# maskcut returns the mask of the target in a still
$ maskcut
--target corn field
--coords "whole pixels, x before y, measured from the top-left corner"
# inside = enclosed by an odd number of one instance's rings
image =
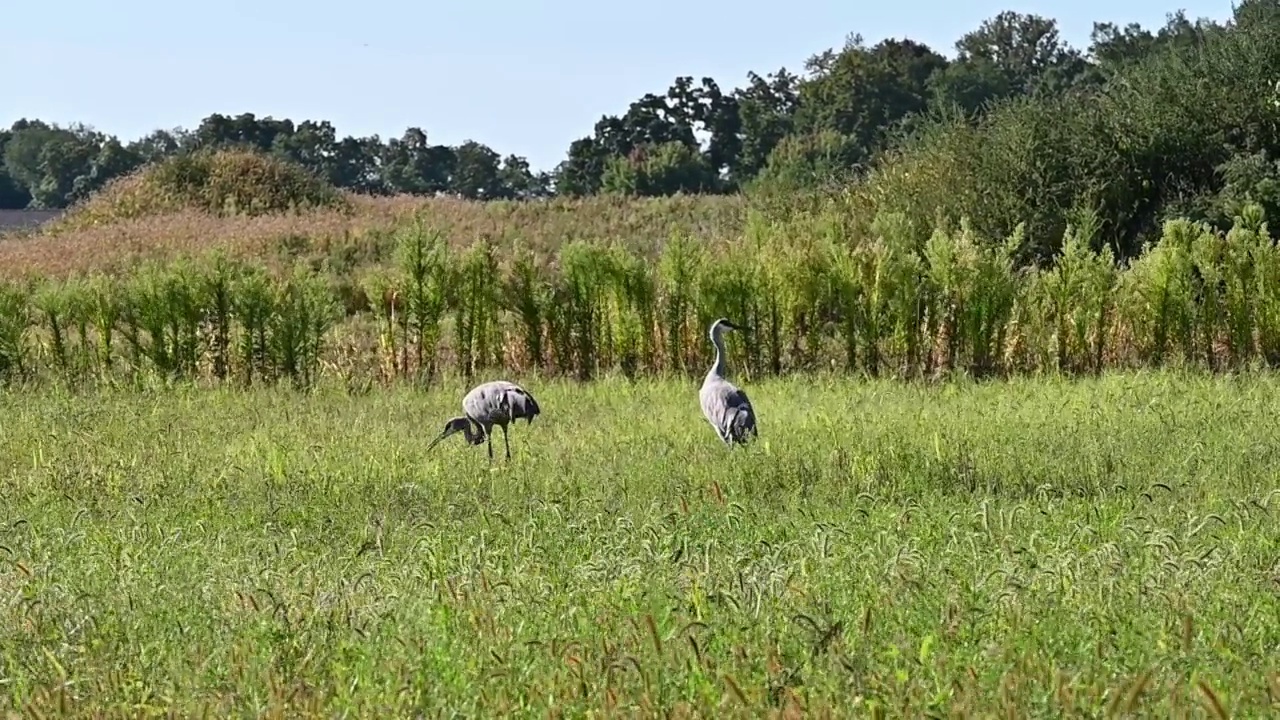
[[[1040,372],[1091,373],[1118,367],[1177,365],[1219,370],[1280,363],[1280,255],[1257,208],[1252,206],[1225,235],[1184,220],[1173,220],[1136,261],[1120,268],[1106,249],[1095,251],[1088,228],[1069,228],[1052,268],[1018,268],[1013,260],[1020,235],[997,241],[976,236],[968,226],[938,228],[921,244],[899,215],[879,218],[869,238],[855,238],[837,215],[818,215],[781,224],[752,217],[742,240],[722,249],[687,236],[672,237],[655,260],[613,244],[573,241],[549,256],[518,247],[505,255],[485,240],[458,251],[414,222],[398,229],[396,262],[359,278],[356,308],[335,278],[306,265],[284,275],[225,257],[141,267],[127,276],[92,275],[69,280],[0,285],[0,383],[17,384],[52,378],[73,382],[159,379],[309,385],[327,373],[362,382],[433,381],[444,373],[469,378],[488,373],[564,375],[584,380],[614,371],[623,375],[701,373],[710,362],[705,327],[722,315],[748,327],[730,340],[733,370],[748,377],[827,369],[906,378],[959,372],[981,377]]]

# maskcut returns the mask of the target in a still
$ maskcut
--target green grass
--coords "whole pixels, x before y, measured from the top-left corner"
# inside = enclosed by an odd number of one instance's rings
[[[423,448],[460,406],[460,387],[423,395],[404,388],[355,397],[339,392],[180,390],[74,396],[44,389],[0,396],[0,695],[13,713],[138,716],[158,713],[368,717],[598,714],[609,707],[649,714],[759,717],[770,708],[841,716],[949,714],[1032,716],[1097,715],[1114,704],[1153,716],[1206,712],[1209,690],[1233,717],[1277,711],[1280,634],[1280,454],[1276,440],[1280,381],[1270,375],[1207,378],[1158,372],[1079,381],[1040,380],[924,386],[811,378],[745,383],[759,411],[761,444],[727,452],[699,415],[695,383],[610,381],[581,386],[528,380],[545,415],[512,431],[513,460],[490,471],[484,451],[453,437],[427,455]]]

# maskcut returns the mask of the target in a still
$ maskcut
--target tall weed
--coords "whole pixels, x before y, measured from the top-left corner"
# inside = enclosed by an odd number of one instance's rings
[[[31,322],[30,314],[29,295],[25,288],[14,283],[0,283],[0,384],[8,385],[25,375],[29,363],[26,342]]]
[[[493,372],[562,374],[585,380],[613,371],[628,375],[701,373],[709,353],[705,330],[718,317],[729,317],[745,329],[729,337],[732,368],[750,377],[836,366],[873,375],[920,377],[955,371],[981,376],[1043,371],[1077,373],[1134,365],[1187,364],[1214,370],[1257,362],[1280,365],[1280,258],[1258,205],[1245,206],[1228,233],[1184,220],[1171,220],[1137,260],[1121,267],[1109,248],[1095,249],[1095,228],[1086,222],[1066,227],[1056,259],[1045,267],[1018,268],[1014,253],[1026,243],[1020,226],[1006,238],[985,237],[969,222],[939,223],[921,240],[917,222],[904,213],[884,213],[869,223],[854,223],[828,205],[778,220],[754,214],[738,244],[710,245],[677,233],[656,259],[615,244],[572,239],[548,255],[523,244],[505,258],[487,238],[455,251],[437,231],[414,219],[394,235],[394,264],[359,278],[335,278],[305,259],[283,274],[263,264],[214,256],[205,261],[145,263],[122,275],[97,275],[0,288],[0,375],[7,384],[18,378],[207,380],[314,385],[326,367],[385,381],[431,382],[445,372],[471,379]],[[325,353],[346,353],[345,362],[327,362]],[[342,342],[326,342],[340,324]]]

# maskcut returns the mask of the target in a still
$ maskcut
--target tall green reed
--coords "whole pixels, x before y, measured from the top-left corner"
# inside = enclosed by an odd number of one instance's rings
[[[1005,238],[982,237],[967,223],[934,226],[924,237],[904,216],[887,214],[857,225],[830,210],[797,212],[785,221],[753,215],[741,243],[712,247],[686,235],[674,236],[658,257],[648,257],[617,243],[570,241],[549,255],[520,246],[504,256],[490,239],[456,251],[418,222],[397,231],[395,263],[361,279],[367,318],[342,318],[338,281],[301,264],[281,274],[258,264],[219,257],[161,265],[149,262],[120,277],[103,275],[0,289],[0,375],[8,382],[21,377],[194,380],[314,384],[325,367],[372,368],[372,362],[324,363],[326,353],[372,352],[381,363],[381,380],[427,382],[448,371],[469,379],[500,372],[561,374],[585,380],[612,371],[628,375],[701,373],[711,355],[705,329],[714,318],[728,316],[747,329],[731,338],[731,368],[750,377],[830,367],[876,375],[918,377],[958,371],[982,377],[1027,372],[1098,372],[1108,367],[1184,363],[1213,370],[1256,363],[1280,364],[1280,257],[1259,207],[1249,205],[1226,234],[1185,220],[1172,220],[1135,261],[1121,268],[1090,226],[1067,227],[1056,262],[1044,268],[1018,268],[1013,261],[1024,241],[1020,228]],[[338,325],[377,342],[326,344]]]
[[[429,234],[419,220],[402,235],[397,247],[397,257],[404,282],[404,290],[400,297],[404,301],[403,313],[405,320],[405,342],[414,347],[416,371],[420,380],[430,382],[437,373],[437,355],[441,320],[447,307],[447,291],[452,266],[448,247],[438,233]]]
[[[23,378],[26,374],[29,365],[27,339],[32,322],[29,293],[27,289],[14,283],[0,283],[0,384],[9,385]]]

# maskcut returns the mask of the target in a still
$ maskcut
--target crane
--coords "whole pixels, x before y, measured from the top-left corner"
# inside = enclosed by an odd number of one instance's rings
[[[520,418],[526,419],[528,425],[540,412],[540,406],[528,391],[516,384],[505,380],[496,380],[476,386],[465,395],[462,401],[464,415],[448,419],[441,434],[428,446],[429,450],[446,437],[461,431],[469,445],[478,445],[487,440],[489,460],[493,461],[492,430],[495,425],[503,429],[507,460],[511,458],[507,426]]]
[[[731,447],[735,443],[744,445],[752,438],[758,437],[755,412],[745,392],[725,378],[725,353],[723,335],[724,330],[742,330],[739,326],[724,318],[719,318],[709,327],[709,336],[715,349],[715,361],[705,378],[699,393],[701,407],[705,417],[716,431],[721,440]]]

